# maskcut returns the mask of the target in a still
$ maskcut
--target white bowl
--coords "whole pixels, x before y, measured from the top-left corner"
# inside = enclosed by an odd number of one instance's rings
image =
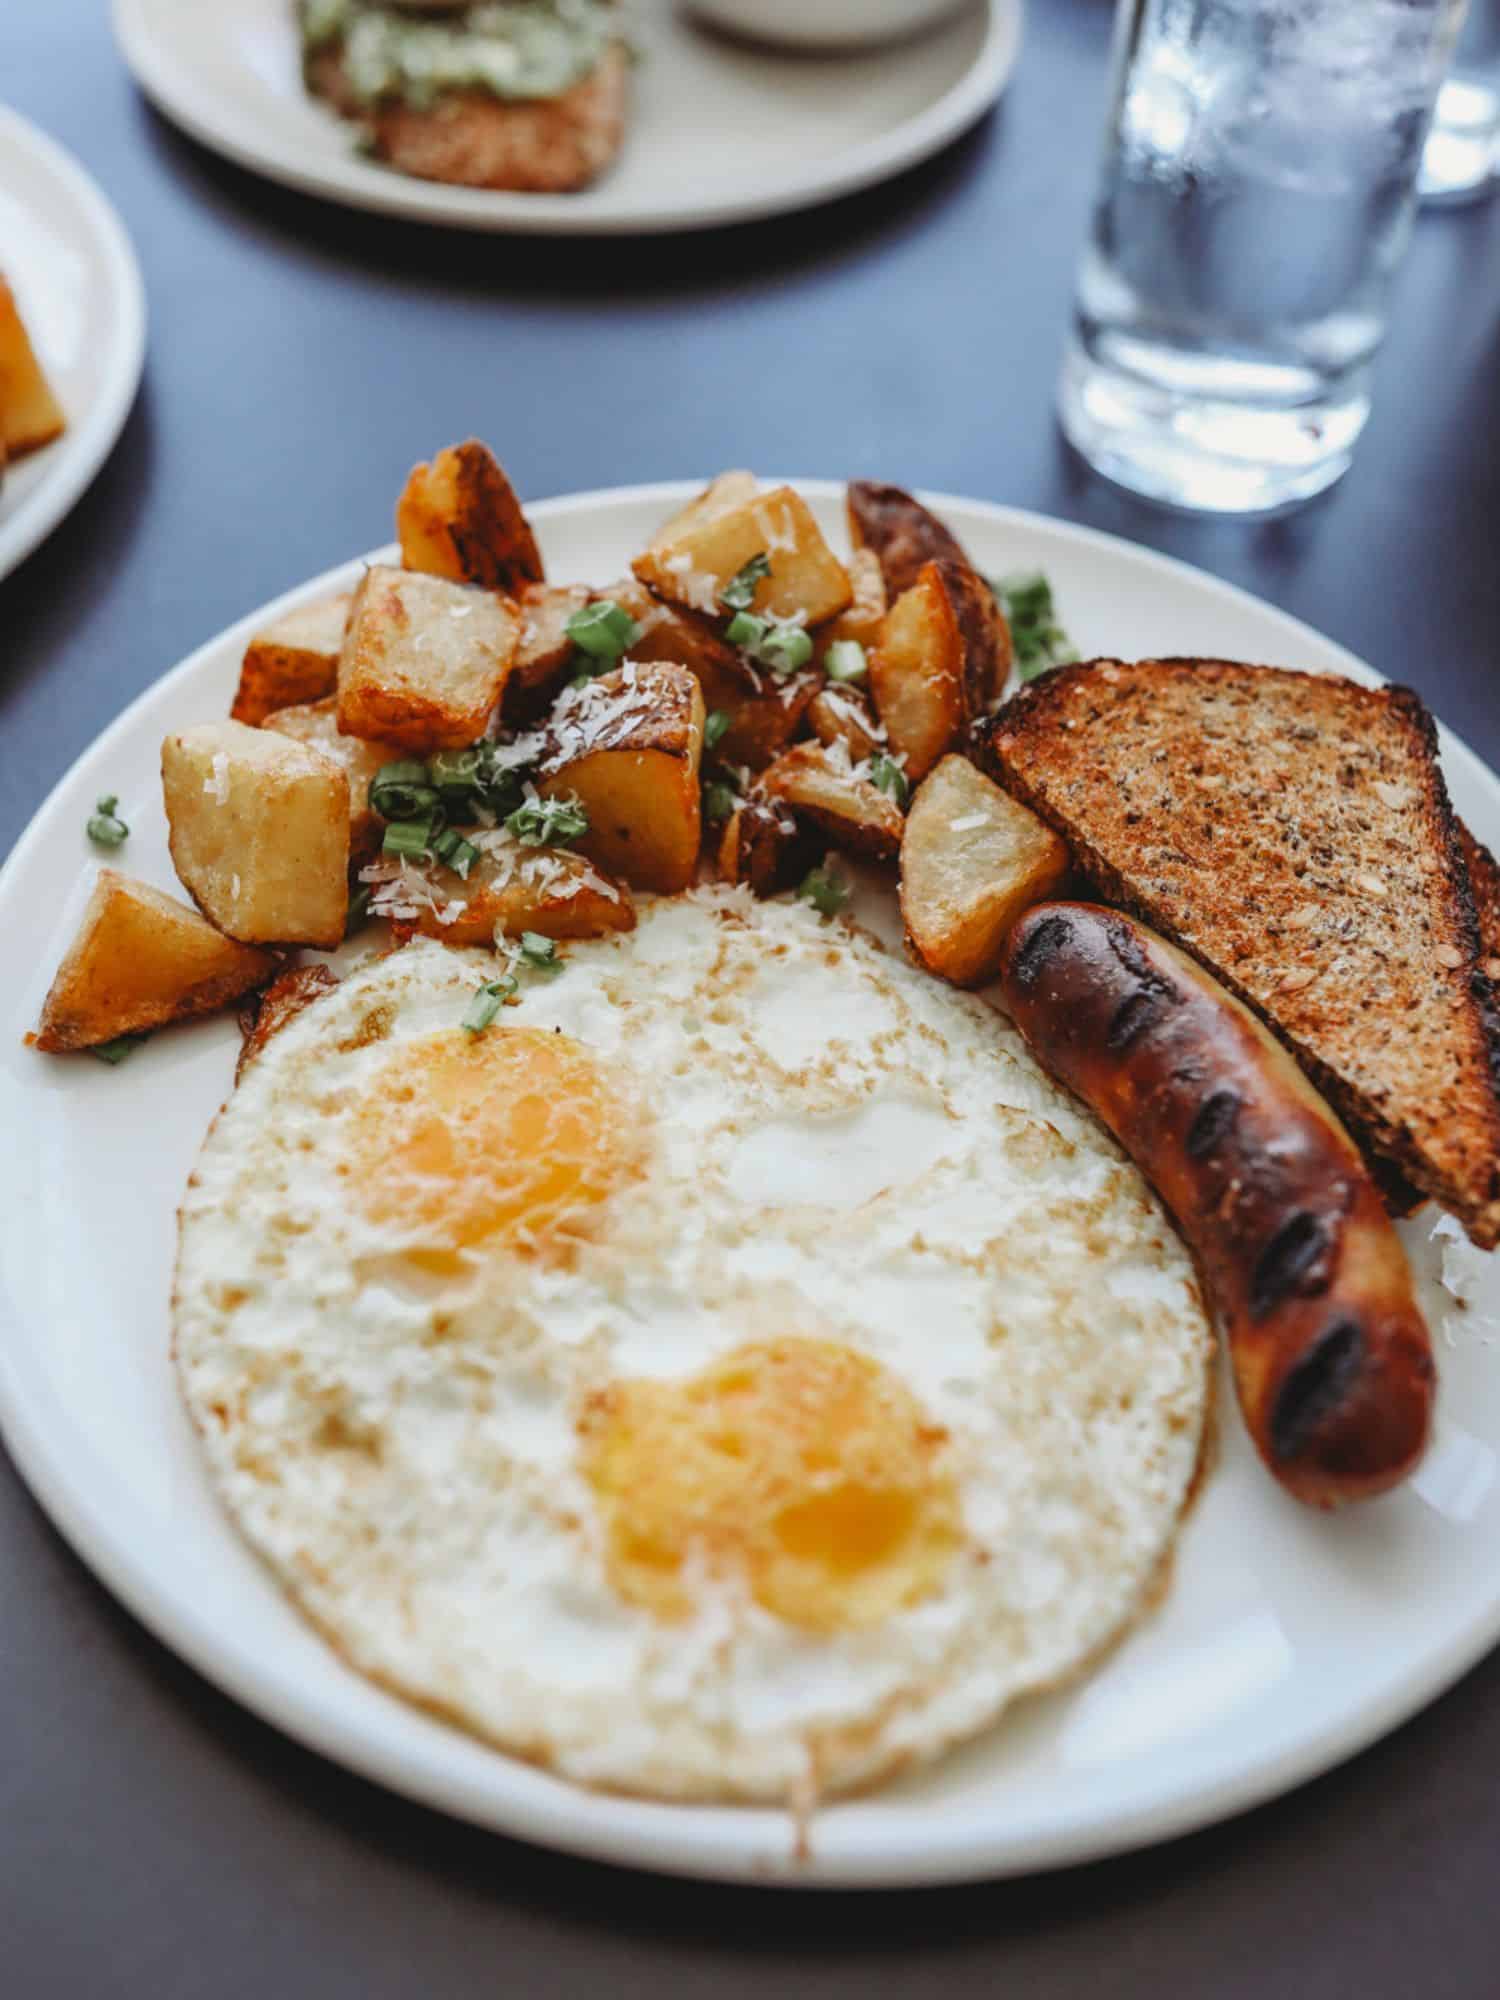
[[[749,38],[786,47],[817,49],[844,48],[898,39],[931,26],[957,11],[963,0],[688,0],[692,12],[716,26]]]

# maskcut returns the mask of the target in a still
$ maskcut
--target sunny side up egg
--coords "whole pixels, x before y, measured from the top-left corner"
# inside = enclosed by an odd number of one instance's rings
[[[944,988],[854,929],[727,889],[647,904],[634,934],[572,946],[560,977],[531,979],[482,1035],[460,1025],[494,958],[421,943],[363,966],[279,1032],[253,1064],[209,1135],[182,1209],[174,1336],[181,1380],[227,1509],[303,1610],[356,1668],[494,1742],[583,1783],[678,1799],[806,1799],[862,1785],[986,1727],[1015,1696],[1057,1683],[1097,1656],[1150,1602],[1196,1476],[1207,1411],[1209,1332],[1188,1260],[1133,1166],[1043,1075],[985,1003]]]

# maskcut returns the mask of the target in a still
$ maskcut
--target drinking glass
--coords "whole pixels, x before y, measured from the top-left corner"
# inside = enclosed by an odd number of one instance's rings
[[[1388,286],[1407,244],[1430,114],[1463,14],[1465,0],[1118,0],[1112,96],[1098,196],[1079,274],[1075,316],[1058,394],[1065,435],[1095,467],[1123,485],[1175,506],[1226,512],[1281,510],[1325,488],[1344,472],[1369,413],[1371,364],[1384,331]]]
[[[1453,68],[1440,89],[1422,161],[1419,189],[1423,202],[1448,204],[1466,201],[1493,190],[1500,171],[1500,0],[1472,0],[1454,52]]]

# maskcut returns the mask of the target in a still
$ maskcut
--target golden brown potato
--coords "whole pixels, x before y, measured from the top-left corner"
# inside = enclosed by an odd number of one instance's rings
[[[900,900],[907,937],[928,969],[960,986],[978,985],[998,975],[1005,940],[1024,908],[1053,894],[1068,872],[1071,858],[1063,841],[1037,817],[958,754],[941,759],[916,792],[907,817],[900,855]]]
[[[904,820],[898,805],[837,751],[814,742],[796,743],[761,774],[760,789],[769,798],[782,801],[833,844],[855,854],[881,860],[894,860],[900,849]]]
[[[55,440],[66,428],[66,417],[37,358],[10,287],[0,275],[0,464]]]
[[[996,689],[1000,640],[988,587],[966,566],[934,561],[923,567],[915,584],[898,598],[885,617],[880,642],[871,653],[869,677],[875,705],[894,751],[905,753],[909,778],[918,783],[944,753],[953,748],[966,725],[984,713]]]
[[[85,1049],[219,1009],[271,977],[279,963],[273,954],[228,940],[191,908],[161,891],[107,868],[101,870],[74,939],[54,975],[33,1040],[35,1047],[51,1052]]]
[[[888,596],[893,599],[911,588],[923,568],[931,561],[952,561],[968,567],[968,555],[951,531],[925,506],[898,486],[869,481],[849,482],[846,501],[851,538],[857,550],[869,550],[879,562]]]
[[[482,852],[466,878],[438,863],[406,864],[380,862],[365,872],[377,878],[371,911],[389,917],[398,939],[417,934],[457,946],[490,945],[498,935],[517,936],[528,930],[557,939],[594,937],[634,929],[637,915],[627,886],[600,870],[583,854],[560,847],[526,848],[502,833],[472,835]]]
[[[740,803],[725,824],[716,852],[716,867],[721,880],[746,884],[757,897],[765,898],[799,880],[816,858],[816,844],[790,811],[775,801],[748,797]]]
[[[346,772],[319,751],[284,734],[226,721],[199,725],[167,738],[162,747],[162,774],[171,856],[180,879],[211,922],[228,936],[245,943],[304,944],[330,948],[342,941],[347,918],[351,788]]]
[[[669,894],[689,886],[696,872],[701,830],[699,777],[705,709],[697,678],[682,666],[629,664],[564,695],[554,713],[537,784],[542,797],[577,797],[590,823],[578,847],[600,867],[640,889]]]
[[[719,474],[695,498],[665,521],[652,538],[651,546],[670,545],[683,533],[689,533],[754,499],[759,491],[759,484],[755,474],[742,470],[731,470]]]
[[[418,754],[467,746],[480,738],[501,698],[519,647],[521,619],[513,606],[490,591],[473,589],[430,576],[374,565],[356,592],[338,670],[338,721],[342,733],[398,745]]]
[[[369,804],[369,785],[382,767],[406,755],[399,747],[342,734],[338,728],[336,699],[277,710],[262,726],[303,743],[329,757],[345,771],[349,782],[350,859],[357,864],[380,848],[385,823]]]
[[[238,1019],[243,1040],[235,1071],[235,1084],[239,1083],[247,1067],[262,1051],[271,1038],[315,1000],[338,985],[340,981],[327,965],[316,963],[283,972],[241,1008]]]
[[[842,742],[853,761],[860,761],[887,747],[887,735],[867,697],[856,688],[828,683],[819,689],[807,710],[807,720],[814,736],[827,747]]]
[[[506,716],[525,720],[539,713],[570,669],[576,647],[567,632],[568,621],[597,595],[587,585],[526,585],[516,596],[521,625],[517,654],[505,691]]]
[[[712,617],[727,615],[721,599],[724,589],[753,558],[764,554],[770,563],[769,573],[756,584],[749,608],[758,615],[784,619],[801,614],[811,626],[835,616],[851,603],[852,589],[848,575],[827,544],[805,501],[791,487],[781,487],[691,524],[668,540],[658,539],[631,564],[636,576],[660,597]]]
[[[255,634],[246,650],[230,718],[254,726],[261,726],[271,714],[286,708],[319,701],[335,691],[340,654],[353,594],[341,593],[293,610]]]
[[[471,440],[439,452],[431,463],[415,466],[398,502],[396,520],[404,567],[451,581],[473,584],[514,597],[526,585],[545,581],[542,558],[519,501],[500,465],[486,446]]]
[[[828,647],[837,641],[852,640],[868,650],[879,640],[881,624],[888,607],[888,597],[878,557],[872,550],[857,547],[846,566],[853,594],[850,604],[834,618],[818,628],[814,635],[815,659],[820,666],[825,661]]]

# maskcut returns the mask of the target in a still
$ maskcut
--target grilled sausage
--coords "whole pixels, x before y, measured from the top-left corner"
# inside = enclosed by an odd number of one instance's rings
[[[1133,1157],[1174,1216],[1224,1323],[1240,1406],[1257,1449],[1273,1475],[1297,1498],[1323,1508],[1381,1492],[1414,1468],[1427,1440],[1434,1386],[1433,1358],[1405,1255],[1354,1142],[1290,1057],[1249,1012],[1193,962],[1135,920],[1093,904],[1048,901],[1029,910],[1011,933],[1001,976],[1005,1004],[1040,1064],[1087,1103]]]

